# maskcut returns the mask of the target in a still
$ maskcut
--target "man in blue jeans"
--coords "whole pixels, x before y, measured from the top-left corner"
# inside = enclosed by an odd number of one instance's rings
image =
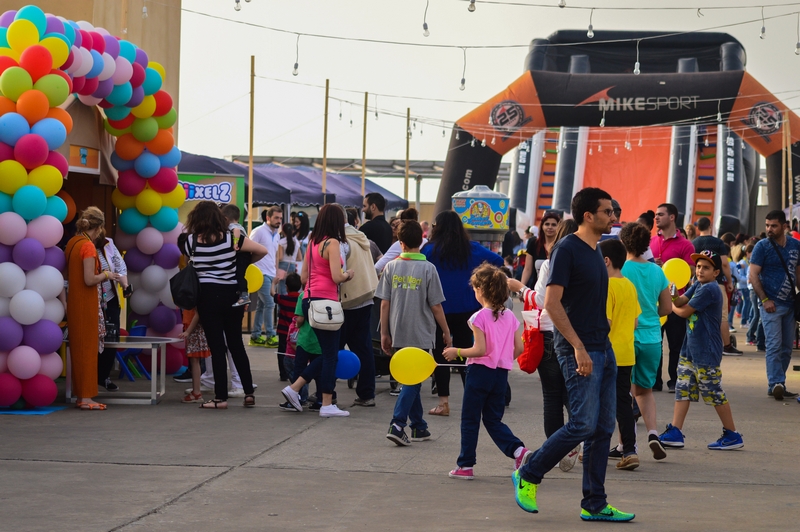
[[[277,271],[276,259],[283,215],[280,206],[273,206],[261,212],[263,224],[251,232],[250,239],[262,245],[267,248],[268,255],[254,264],[261,270],[263,277],[263,283],[257,294],[257,305],[249,345],[273,348],[278,346],[278,338],[275,331],[275,302],[271,293],[272,283]],[[261,336],[262,322],[265,334],[265,338]]]
[[[786,390],[786,372],[791,360],[793,343],[795,339],[796,322],[794,315],[795,290],[800,272],[800,241],[787,237],[784,228],[786,220],[784,212],[780,210],[773,210],[766,215],[766,228],[767,238],[761,240],[755,245],[751,258],[749,279],[759,300],[760,314],[766,342],[766,370],[768,381],[768,395],[781,402],[784,398],[798,397],[797,393]]]
[[[635,514],[620,511],[607,503],[604,485],[610,442],[615,426],[617,365],[608,337],[610,328],[605,312],[608,289],[608,274],[597,244],[603,234],[608,234],[616,219],[609,193],[597,188],[584,188],[572,199],[571,210],[579,231],[562,239],[552,251],[550,273],[545,299],[545,307],[554,325],[555,349],[568,392],[570,415],[568,423],[550,436],[538,450],[523,458],[523,464],[512,476],[517,504],[527,512],[538,513],[536,494],[544,476],[550,470],[579,443],[584,442],[583,465],[583,494],[580,517],[586,521],[631,521]]]

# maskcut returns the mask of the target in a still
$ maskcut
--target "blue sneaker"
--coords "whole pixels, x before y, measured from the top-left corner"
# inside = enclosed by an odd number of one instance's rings
[[[740,433],[723,428],[722,436],[716,441],[708,444],[708,449],[713,450],[732,450],[742,448],[744,445],[742,437]]]
[[[660,434],[659,439],[663,446],[677,448],[683,448],[685,444],[684,440],[684,436],[682,432],[671,424],[668,424],[665,431]]]

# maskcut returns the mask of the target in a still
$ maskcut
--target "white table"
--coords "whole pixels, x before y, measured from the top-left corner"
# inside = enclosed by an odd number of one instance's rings
[[[165,394],[166,376],[165,370],[166,364],[166,344],[182,341],[178,338],[138,336],[121,336],[118,341],[104,341],[105,347],[123,349],[149,349],[155,352],[155,356],[151,356],[151,367],[150,392],[126,392],[118,391],[114,392],[102,391],[98,394],[99,402],[110,404],[141,404],[154,405],[158,404]],[[73,403],[78,399],[72,395],[71,370],[71,360],[69,346],[67,346],[66,385],[66,397],[68,402]],[[161,361],[157,365],[161,367],[156,372],[152,371],[155,361]]]

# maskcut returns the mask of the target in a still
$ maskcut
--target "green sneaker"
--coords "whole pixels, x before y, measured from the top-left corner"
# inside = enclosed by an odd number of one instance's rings
[[[278,347],[279,344],[279,340],[277,336],[272,336],[267,338],[265,342],[265,346],[269,348],[273,348]]]
[[[515,470],[512,475],[512,479],[515,487],[515,498],[518,505],[521,508],[525,511],[531,513],[538,513],[538,507],[536,501],[536,495],[539,485],[532,483],[526,481],[520,477],[519,472]]]
[[[248,345],[250,346],[259,347],[265,347],[266,341],[264,337],[262,336],[258,336],[260,337],[251,337]]]
[[[623,512],[610,505],[606,505],[604,509],[597,513],[592,513],[584,509],[582,509],[580,516],[583,521],[604,521],[625,522],[633,520],[636,514]]]

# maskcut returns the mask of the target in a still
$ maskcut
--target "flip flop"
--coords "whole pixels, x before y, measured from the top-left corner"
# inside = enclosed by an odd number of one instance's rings
[[[202,409],[227,409],[227,401],[217,400],[219,399],[214,399],[205,402],[199,406]],[[224,406],[219,406],[223,404],[224,402]]]
[[[107,410],[107,405],[100,403],[96,403],[78,402],[75,407],[82,410]]]
[[[195,394],[191,392],[185,395],[181,402],[184,403],[200,403],[203,401],[202,397],[202,393]]]
[[[245,395],[243,403],[244,407],[254,407],[255,405],[255,398],[253,394],[247,394],[249,395]]]

